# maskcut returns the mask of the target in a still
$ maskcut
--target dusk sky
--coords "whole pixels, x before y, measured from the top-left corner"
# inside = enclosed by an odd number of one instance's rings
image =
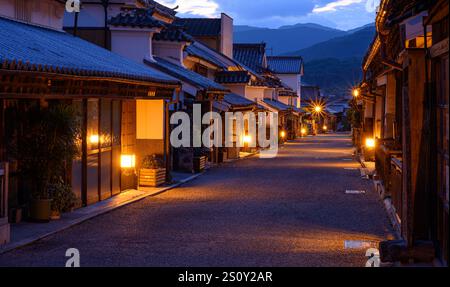
[[[255,0],[160,0],[159,2],[172,8],[179,5],[178,11],[180,17],[217,17],[221,12],[225,12],[234,18],[236,25],[248,25],[252,26],[276,28],[280,26],[301,23],[315,23],[334,28],[346,30],[362,26],[369,23],[374,22],[375,12],[375,8],[378,4],[380,0]]]

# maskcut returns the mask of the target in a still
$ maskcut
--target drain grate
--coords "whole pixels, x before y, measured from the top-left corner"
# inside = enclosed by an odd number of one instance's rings
[[[363,190],[346,190],[345,193],[348,194],[364,194],[367,193]]]

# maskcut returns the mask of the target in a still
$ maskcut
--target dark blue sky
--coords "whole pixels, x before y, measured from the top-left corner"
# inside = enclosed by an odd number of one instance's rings
[[[378,4],[380,0],[159,0],[159,2],[168,6],[173,7],[179,4],[179,16],[194,17],[214,17],[224,12],[233,17],[236,25],[246,25],[276,28],[280,26],[301,23],[315,23],[335,28],[346,30],[358,27],[373,22],[375,17],[375,8]]]

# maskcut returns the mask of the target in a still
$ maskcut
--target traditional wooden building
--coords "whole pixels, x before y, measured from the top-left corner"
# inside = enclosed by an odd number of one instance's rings
[[[63,31],[62,26],[65,2],[52,0],[31,2],[21,8],[14,6],[23,2],[0,0],[0,106],[1,122],[0,161],[10,162],[9,185],[9,209],[21,208],[25,211],[30,198],[28,181],[24,179],[20,172],[21,163],[11,155],[9,145],[28,132],[24,128],[24,114],[31,109],[36,108],[40,109],[62,103],[71,107],[77,112],[80,133],[78,137],[79,156],[72,163],[68,163],[64,173],[78,199],[78,206],[85,206],[111,197],[129,188],[136,188],[136,172],[139,164],[135,164],[137,155],[141,154],[142,147],[152,143],[151,137],[157,137],[161,142],[160,149],[156,152],[163,157],[167,155],[167,106],[181,86],[178,81],[156,70],[133,61],[69,34]],[[147,108],[143,111],[137,109],[138,103]],[[152,123],[150,130],[148,123]]]
[[[392,203],[393,222],[402,237],[402,241],[386,242],[381,245],[382,260],[409,262],[418,262],[431,261],[436,257],[441,264],[447,265],[448,259],[448,58],[448,1],[395,1],[383,0],[376,18],[377,34],[363,62],[364,81],[354,93],[355,99],[360,104],[357,112],[362,115],[361,129],[358,136],[363,153],[374,152],[382,197]]]

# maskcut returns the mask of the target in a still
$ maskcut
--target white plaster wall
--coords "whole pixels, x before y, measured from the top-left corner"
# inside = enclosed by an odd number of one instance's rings
[[[265,88],[247,86],[246,88],[245,97],[250,100],[255,101],[256,99],[260,101],[262,101],[265,97]]]
[[[221,16],[221,52],[225,55],[231,58],[233,58],[233,40],[234,42],[233,35],[234,31],[233,26],[233,22],[234,22],[232,18],[226,14],[222,13]]]
[[[278,98],[277,94],[276,96],[275,94],[275,90],[273,89],[266,89],[268,88],[264,89],[264,98],[269,99],[273,99],[277,100]]]
[[[82,9],[79,14],[78,23],[78,27],[88,27],[92,28],[97,27],[104,27],[104,9],[101,5],[95,4],[83,4]],[[65,27],[74,27],[74,13],[65,12],[64,17],[64,21],[63,23]],[[121,5],[115,4],[111,4],[108,8],[108,19],[120,13]],[[120,2],[125,2],[124,0]]]
[[[15,18],[15,8],[14,4],[15,0],[0,0],[0,16],[3,16],[11,18]]]
[[[243,97],[246,97],[246,89],[245,85],[223,85],[233,93],[239,95]],[[250,98],[248,99],[253,100],[255,99],[250,99]]]
[[[182,42],[158,41],[153,41],[153,55],[156,56],[160,57],[175,63],[181,66],[184,66],[184,59],[183,52],[185,45],[186,44]]]
[[[151,59],[152,53],[152,43],[151,39],[153,34],[152,32],[145,32],[133,30],[115,30],[111,31],[112,38],[111,43],[111,49],[112,51],[135,61],[142,64],[144,58]]]
[[[63,17],[65,9],[65,4],[57,2],[53,0],[27,1],[24,2],[25,15],[27,15],[26,19],[20,18],[16,14],[16,10],[17,0],[0,0],[0,15],[19,20],[55,29],[62,30]]]

